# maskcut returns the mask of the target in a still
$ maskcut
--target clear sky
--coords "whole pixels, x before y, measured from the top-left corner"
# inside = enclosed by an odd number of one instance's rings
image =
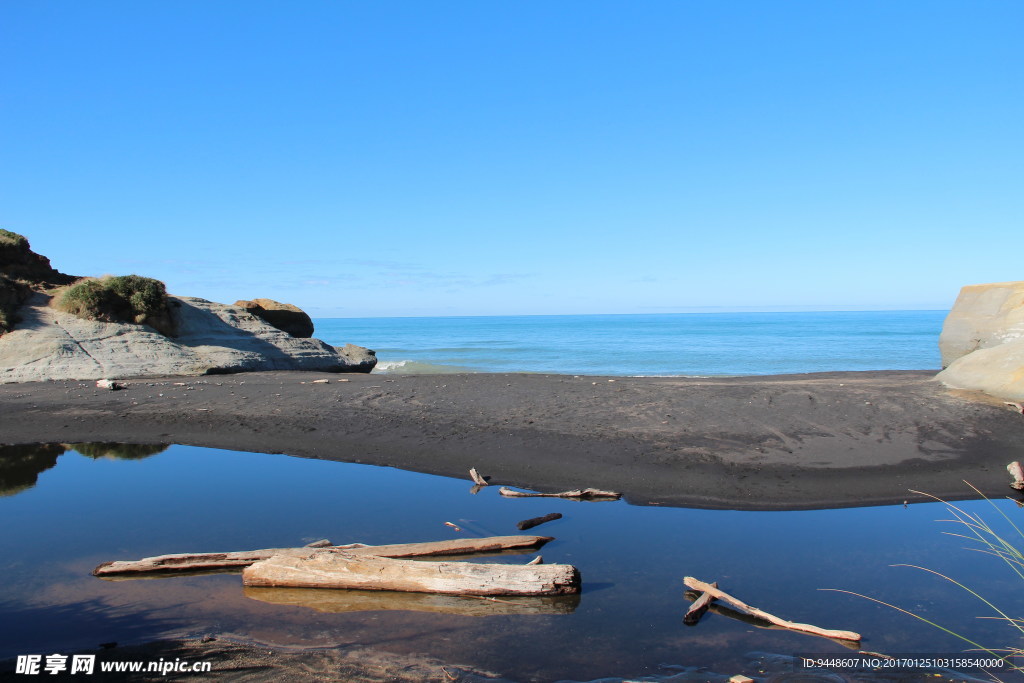
[[[0,15],[0,226],[23,234],[62,271],[83,275],[136,273],[164,279],[171,292],[222,301],[266,297],[299,304],[315,317],[660,312],[723,308],[948,308],[964,284],[1024,279],[1024,3],[1017,0],[685,0],[215,1],[2,0]]]

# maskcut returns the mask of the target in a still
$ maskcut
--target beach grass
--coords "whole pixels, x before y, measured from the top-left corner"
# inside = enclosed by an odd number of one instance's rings
[[[1024,532],[1005,512],[973,485],[964,482],[981,497],[988,501],[999,516],[1006,522],[1008,532],[999,532],[978,514],[971,514],[961,508],[933,495],[918,491],[910,491],[945,504],[953,519],[941,521],[956,523],[962,527],[962,533],[944,532],[949,535],[970,541],[972,545],[969,550],[997,558],[1006,564],[1009,569],[1024,583]],[[929,620],[914,612],[866,595],[843,590],[837,591],[864,598],[911,616],[971,645],[974,652],[982,652],[1003,660],[1006,666],[999,671],[1024,672],[1024,667],[1017,664],[1024,655],[1024,647],[1010,645],[1003,647],[985,645],[977,642],[959,631]],[[1024,617],[1011,615],[995,601],[955,579],[932,569],[911,564],[898,564],[893,566],[910,567],[933,575],[951,583],[976,598],[995,615],[978,618],[996,619],[1005,623],[1017,640],[1024,636]]]

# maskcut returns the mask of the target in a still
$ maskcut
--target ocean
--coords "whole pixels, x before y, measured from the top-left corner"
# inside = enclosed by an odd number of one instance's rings
[[[351,343],[377,350],[377,373],[533,372],[542,373],[635,376],[724,376],[839,371],[940,369],[938,337],[948,311],[770,312],[595,315],[370,318],[330,318],[314,320],[317,337],[335,345]]]

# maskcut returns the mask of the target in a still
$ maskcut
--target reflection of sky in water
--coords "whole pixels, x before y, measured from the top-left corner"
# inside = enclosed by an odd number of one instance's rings
[[[739,671],[743,653],[756,650],[788,654],[845,651],[830,641],[772,630],[760,630],[711,614],[695,627],[684,626],[683,575],[715,581],[739,598],[786,618],[865,634],[864,649],[894,653],[960,652],[968,646],[924,624],[871,602],[817,588],[843,588],[893,602],[996,645],[1014,644],[1012,631],[996,621],[970,618],[985,613],[981,604],[952,585],[917,570],[889,565],[908,562],[940,570],[976,588],[1015,614],[1021,614],[1019,579],[995,559],[961,549],[966,542],[940,533],[957,529],[933,521],[949,517],[940,504],[796,512],[741,512],[630,506],[623,502],[587,503],[547,499],[503,499],[493,486],[471,496],[469,482],[369,466],[172,445],[167,452],[140,459],[88,458],[69,452],[39,476],[37,485],[0,500],[0,657],[29,652],[60,652],[110,641],[131,642],[171,634],[230,633],[279,644],[357,644],[432,655],[448,662],[473,664],[510,676],[542,680],[656,673],[660,664],[707,665],[718,671]],[[585,593],[572,613],[478,617],[440,612],[384,611],[333,613],[248,599],[236,575],[107,582],[88,575],[99,562],[168,553],[294,546],[325,537],[335,542],[395,543],[453,538],[457,533],[442,523],[450,520],[472,535],[515,534],[517,520],[559,511],[565,518],[527,532],[557,537],[541,551],[546,561],[574,563],[582,572]],[[994,523],[999,515],[985,501],[957,503]],[[1011,502],[998,502],[1012,518],[1023,514]]]

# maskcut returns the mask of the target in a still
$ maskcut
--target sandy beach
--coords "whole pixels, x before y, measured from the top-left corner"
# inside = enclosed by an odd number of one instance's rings
[[[996,399],[945,389],[928,371],[892,371],[716,378],[644,378],[517,374],[416,375],[339,375],[280,372],[127,381],[124,391],[101,390],[91,380],[0,385],[0,441],[7,444],[38,442],[85,442],[174,443],[380,465],[461,478],[474,466],[494,483],[550,491],[590,486],[621,491],[630,503],[755,510],[836,507],[898,503],[921,498],[908,492],[911,488],[949,499],[969,498],[965,479],[992,497],[1010,494],[1005,464],[1024,457],[1024,417]]]

